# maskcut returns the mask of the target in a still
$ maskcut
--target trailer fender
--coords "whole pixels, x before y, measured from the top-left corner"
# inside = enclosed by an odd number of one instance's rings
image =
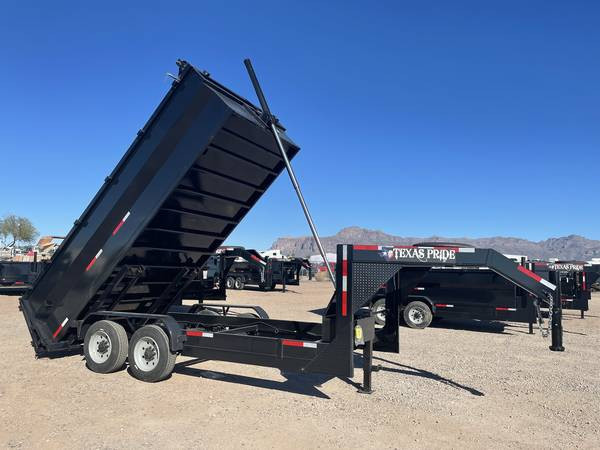
[[[78,324],[78,336],[81,338],[91,323],[105,319],[116,319],[121,318],[127,320],[130,325],[132,333],[136,331],[137,327],[131,326],[132,320],[147,319],[153,323],[161,326],[167,334],[169,338],[171,350],[174,352],[178,352],[182,351],[187,338],[185,331],[173,317],[168,315],[119,312],[111,311],[98,311],[87,316]],[[147,321],[144,325],[148,325]]]

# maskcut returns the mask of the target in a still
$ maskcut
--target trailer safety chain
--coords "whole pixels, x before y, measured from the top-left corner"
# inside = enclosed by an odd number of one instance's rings
[[[548,304],[549,312],[546,329],[544,329],[543,322],[543,318],[538,298],[534,298],[534,304],[536,311],[536,317],[539,329],[542,337],[545,338],[549,336],[552,325],[552,317],[553,297],[551,294],[547,294],[547,298],[544,302]]]

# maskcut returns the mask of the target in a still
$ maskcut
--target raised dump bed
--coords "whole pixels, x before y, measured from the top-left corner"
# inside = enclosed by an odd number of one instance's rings
[[[187,297],[193,297],[193,285],[201,280],[200,269],[262,195],[285,167],[270,131],[260,118],[260,112],[254,105],[227,89],[187,63],[180,63],[179,77],[128,150],[56,252],[48,269],[37,281],[22,303],[38,353],[69,348],[76,340],[76,331],[71,325],[94,311],[105,310],[144,313],[163,313],[187,290]],[[279,132],[289,157],[294,157],[299,149],[279,126]]]

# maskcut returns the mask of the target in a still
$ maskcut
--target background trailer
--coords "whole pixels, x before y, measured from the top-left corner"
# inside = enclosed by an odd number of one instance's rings
[[[582,318],[584,318],[585,312],[590,308],[588,303],[591,298],[591,287],[599,275],[595,271],[592,265],[579,261],[558,261],[554,262],[538,261],[533,261],[528,264],[532,271],[538,274],[545,279],[550,279],[553,272],[556,279],[560,279],[562,308],[569,310],[579,310]]]
[[[263,290],[272,290],[278,285],[282,285],[285,291],[285,285],[300,285],[300,273],[303,268],[307,270],[310,278],[310,266],[307,260],[296,258],[278,258],[262,256],[257,250],[236,246],[222,247],[217,251],[217,255],[225,260],[221,277],[226,280],[226,288],[242,290],[246,286],[256,286]]]

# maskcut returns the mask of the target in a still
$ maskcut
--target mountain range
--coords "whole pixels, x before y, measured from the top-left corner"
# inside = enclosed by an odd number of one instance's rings
[[[542,259],[555,258],[566,260],[589,260],[595,257],[600,257],[600,240],[593,240],[577,235],[571,235],[563,237],[551,238],[537,242],[515,237],[492,237],[478,238],[456,237],[450,238],[438,236],[422,237],[404,237],[391,235],[381,231],[367,229],[355,226],[351,226],[343,229],[333,236],[321,237],[326,252],[335,252],[336,244],[351,244],[410,245],[420,242],[449,242],[469,244],[480,248],[491,248],[506,254],[525,255],[531,258],[538,258]],[[306,236],[302,237],[279,237],[270,248],[275,249],[280,249],[283,254],[304,257],[318,254],[318,250],[312,237]]]

